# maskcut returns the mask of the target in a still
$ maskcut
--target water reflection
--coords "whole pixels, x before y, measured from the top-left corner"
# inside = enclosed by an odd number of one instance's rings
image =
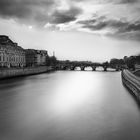
[[[139,129],[140,131],[140,111],[135,101],[127,91],[122,85],[121,82],[120,73],[100,72],[89,72],[75,71],[73,72],[59,72],[47,74],[37,75],[28,77],[13,79],[8,80],[0,82],[0,140],[69,140],[103,140],[101,139],[110,140],[123,140],[125,139],[130,140],[134,139],[139,140],[140,136]]]
[[[94,90],[95,94],[96,93],[99,87],[102,83],[101,81],[101,77],[97,77],[96,75],[92,76],[91,77],[91,73],[76,73],[78,72],[74,73],[65,79],[61,80],[55,88],[54,92],[54,96],[52,100],[53,106],[57,112],[63,112],[67,113],[74,109],[75,109],[81,105],[83,105],[90,97],[92,93],[93,95],[93,86],[95,87]]]

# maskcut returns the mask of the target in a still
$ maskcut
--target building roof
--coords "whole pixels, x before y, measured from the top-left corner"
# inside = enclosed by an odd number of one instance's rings
[[[41,50],[29,49],[24,50],[26,51],[26,53],[39,54],[48,54],[46,50]]]
[[[0,35],[0,43],[2,46],[3,47],[8,48],[6,49],[11,49],[22,50],[23,52],[24,49],[22,47],[18,46],[18,44],[12,41],[8,36],[4,35]]]

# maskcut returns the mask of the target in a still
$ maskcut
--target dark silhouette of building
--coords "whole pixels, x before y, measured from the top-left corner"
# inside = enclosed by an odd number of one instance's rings
[[[48,52],[45,50],[39,50],[31,49],[27,49],[25,50],[26,54],[26,66],[42,66],[46,65],[46,60],[48,57]]]

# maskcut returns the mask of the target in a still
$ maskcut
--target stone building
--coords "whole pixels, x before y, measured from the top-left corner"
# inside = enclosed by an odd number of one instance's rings
[[[23,67],[27,64],[24,63],[26,63],[25,58],[25,52],[23,48],[17,45],[19,44],[15,43],[10,39],[9,38],[9,37],[4,35],[0,35],[0,67],[9,67],[7,68],[14,67]]]
[[[26,54],[26,66],[42,66],[46,65],[46,60],[48,57],[48,52],[45,50],[37,50],[31,49],[27,49],[25,50]]]

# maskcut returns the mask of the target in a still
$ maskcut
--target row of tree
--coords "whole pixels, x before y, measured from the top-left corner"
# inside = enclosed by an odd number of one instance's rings
[[[111,67],[112,66],[113,67],[118,66],[130,69],[134,69],[133,70],[135,69],[135,65],[137,64],[140,65],[140,55],[136,55],[138,56],[133,56],[127,57],[129,56],[124,56],[124,58],[122,59],[117,59],[115,58],[111,59],[109,63]]]

